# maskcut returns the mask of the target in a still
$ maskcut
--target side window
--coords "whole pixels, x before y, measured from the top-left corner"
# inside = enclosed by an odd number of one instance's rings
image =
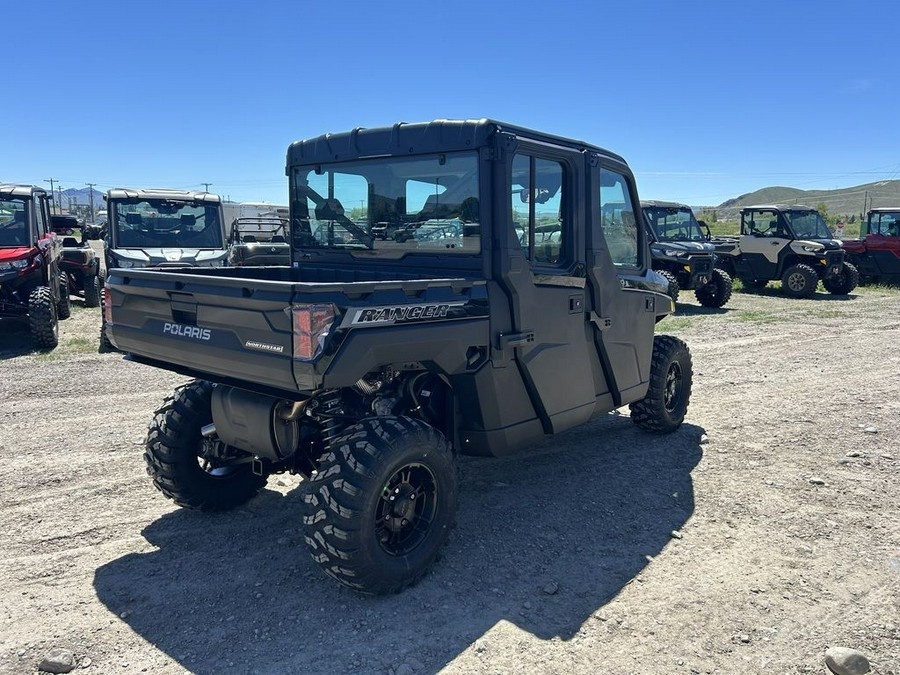
[[[602,167],[600,192],[601,226],[613,264],[622,267],[637,267],[639,263],[638,229],[633,199],[625,176]]]
[[[751,211],[743,215],[742,224],[742,233],[751,235],[773,237],[781,237],[785,236],[782,228],[779,223],[778,217],[778,213],[774,211]]]
[[[510,192],[512,223],[517,237],[527,259],[538,265],[561,266],[565,261],[565,253],[568,237],[567,226],[564,219],[565,203],[564,167],[560,162],[517,153],[513,159]]]
[[[36,197],[33,202],[34,206],[35,220],[39,237],[44,237],[47,233],[47,200]]]

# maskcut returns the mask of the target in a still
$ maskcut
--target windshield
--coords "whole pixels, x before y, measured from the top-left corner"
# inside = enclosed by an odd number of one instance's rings
[[[795,238],[800,239],[832,239],[833,236],[821,215],[816,211],[791,211],[783,213],[793,231]]]
[[[29,200],[23,198],[5,197],[0,199],[0,247],[15,247],[28,246],[30,242],[27,213],[28,213]]]
[[[208,205],[164,199],[130,200],[111,200],[110,204],[115,232],[115,247],[122,248],[224,248],[218,205]]]
[[[292,171],[292,242],[296,248],[347,250],[359,255],[382,257],[400,257],[408,253],[451,254],[477,254],[481,251],[477,155],[471,152],[409,158],[390,157],[343,163],[335,166],[301,167]]]
[[[873,234],[879,234],[885,236],[900,236],[900,210],[893,212],[879,212],[870,214],[869,223],[869,232]]]
[[[686,207],[660,207],[656,206],[642,209],[656,237],[662,241],[705,241],[706,239],[691,209]]]

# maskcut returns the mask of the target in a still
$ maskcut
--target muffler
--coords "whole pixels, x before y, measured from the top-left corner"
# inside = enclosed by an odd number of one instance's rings
[[[213,388],[211,403],[214,431],[223,443],[273,462],[281,461],[295,452],[300,440],[299,418],[302,412],[304,402],[288,401],[228,386],[219,385]],[[208,431],[208,425],[203,432]]]

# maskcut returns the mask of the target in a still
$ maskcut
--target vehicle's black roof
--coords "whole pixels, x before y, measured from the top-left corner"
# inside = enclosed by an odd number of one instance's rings
[[[802,205],[769,204],[763,204],[761,205],[753,205],[744,207],[741,209],[741,213],[752,210],[771,210],[780,212],[791,211],[817,211],[814,207]]]
[[[682,209],[685,208],[690,209],[691,207],[682,203],[657,200],[641,200],[640,204],[642,208],[654,207]]]
[[[461,151],[473,149],[487,145],[495,132],[509,132],[519,136],[599,153],[623,163],[624,159],[619,155],[585,142],[533,130],[489,119],[469,120],[455,120],[439,119],[431,122],[411,123],[397,123],[392,126],[369,128],[357,128],[348,132],[326,134],[292,143],[287,150],[287,167],[324,162],[344,161],[376,156]]]
[[[47,194],[47,190],[41,187],[31,185],[13,184],[0,184],[0,195],[24,197],[31,197],[38,194]]]

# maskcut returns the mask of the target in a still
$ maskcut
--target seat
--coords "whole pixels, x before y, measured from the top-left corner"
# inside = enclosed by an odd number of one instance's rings
[[[273,235],[271,239],[270,240],[271,243],[287,243],[286,238],[282,235]]]
[[[62,240],[62,244],[64,248],[72,248],[79,247],[80,245],[76,238],[72,237],[64,237]]]
[[[242,242],[245,243],[256,243],[257,239],[255,235],[250,234],[246,234],[241,237]]]
[[[141,213],[127,213],[125,220],[126,224],[131,225],[135,225],[140,226],[143,220]]]
[[[189,214],[182,214],[180,217],[181,230],[189,229],[187,230],[193,229],[196,223],[196,216]]]

